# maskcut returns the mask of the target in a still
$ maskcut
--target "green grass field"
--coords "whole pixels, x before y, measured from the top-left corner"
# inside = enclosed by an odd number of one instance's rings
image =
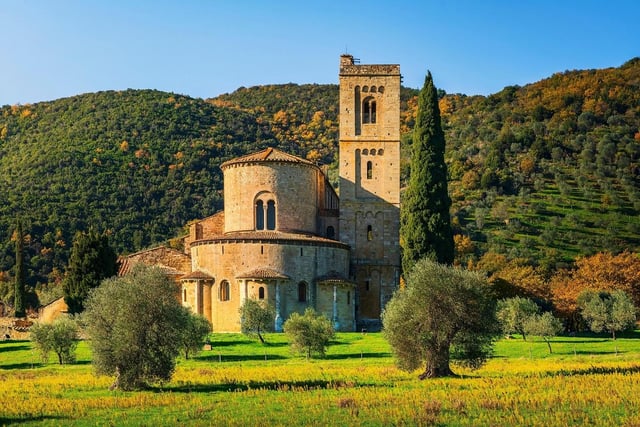
[[[380,334],[339,333],[324,359],[309,360],[290,354],[284,334],[268,335],[269,345],[263,346],[240,334],[213,334],[213,348],[190,360],[180,359],[172,381],[150,390],[135,392],[108,391],[113,378],[93,376],[87,343],[79,343],[77,363],[72,365],[43,364],[28,341],[0,341],[0,424],[45,425],[297,425],[339,426],[344,425],[562,426],[569,425],[640,426],[640,332],[612,340],[607,337],[557,337],[552,342],[553,355],[542,340],[503,339],[497,343],[494,357],[478,372],[454,368],[459,377],[419,381],[416,373],[406,373],[396,369],[387,343]]]

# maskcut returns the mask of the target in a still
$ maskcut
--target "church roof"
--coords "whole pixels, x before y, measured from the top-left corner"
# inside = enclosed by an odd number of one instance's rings
[[[327,274],[323,276],[321,276],[316,279],[318,283],[323,284],[349,284],[353,285],[355,283],[344,276],[344,275],[336,271],[332,271]]]
[[[180,279],[183,280],[213,280],[214,278],[208,274],[203,272],[199,270],[192,272],[181,277]]]
[[[230,232],[212,237],[207,239],[203,239],[192,242],[192,246],[194,246],[211,243],[224,242],[239,242],[237,241],[253,242],[260,241],[272,243],[302,243],[314,245],[331,246],[337,246],[349,249],[348,245],[342,242],[306,233],[301,233],[277,231],[241,231],[239,232]]]
[[[290,277],[276,270],[269,268],[260,268],[247,272],[243,273],[235,277],[238,279],[289,279]]]
[[[238,164],[271,162],[284,163],[292,163],[303,164],[313,166],[317,166],[312,162],[307,160],[284,152],[275,148],[269,147],[267,149],[254,153],[232,159],[221,164],[222,169],[229,166]]]

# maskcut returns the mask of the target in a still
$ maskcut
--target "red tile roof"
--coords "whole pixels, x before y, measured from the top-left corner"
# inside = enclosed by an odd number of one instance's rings
[[[240,274],[235,278],[239,279],[289,279],[290,277],[284,274],[273,269],[267,268],[259,268]]]
[[[317,167],[314,163],[305,159],[292,155],[271,147],[267,148],[267,149],[229,160],[221,164],[222,169],[235,164],[250,163],[277,162],[282,163],[293,163],[304,164]]]
[[[208,274],[198,270],[193,272],[192,272],[181,277],[180,279],[183,280],[212,280],[215,278]]]

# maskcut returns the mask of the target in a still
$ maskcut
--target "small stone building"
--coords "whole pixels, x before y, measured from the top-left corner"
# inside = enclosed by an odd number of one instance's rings
[[[384,306],[398,285],[400,272],[399,224],[400,108],[400,74],[398,65],[358,65],[351,55],[342,55],[340,63],[340,199],[321,167],[310,161],[271,148],[230,160],[221,165],[224,177],[224,211],[190,224],[184,254],[164,248],[158,248],[133,254],[122,261],[121,274],[135,261],[162,266],[179,280],[179,297],[183,305],[211,320],[215,332],[234,332],[241,330],[239,310],[246,299],[264,301],[276,309],[274,330],[280,331],[284,322],[293,313],[311,307],[331,319],[336,329],[343,331],[378,328]]]

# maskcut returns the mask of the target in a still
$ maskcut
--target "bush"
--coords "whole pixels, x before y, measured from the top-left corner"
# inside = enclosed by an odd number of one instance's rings
[[[75,351],[77,347],[78,329],[76,322],[72,319],[67,317],[63,317],[56,320],[52,323],[37,323],[30,328],[30,336],[36,347],[39,351],[43,362],[48,362],[48,358],[51,351],[55,352],[58,357],[59,364],[71,363],[75,361]]]
[[[185,359],[189,359],[189,357],[198,354],[202,348],[205,340],[212,329],[210,322],[207,319],[200,315],[194,315],[184,308],[186,317],[185,322],[186,324],[181,334],[181,339],[182,349]]]
[[[330,321],[324,315],[316,313],[313,308],[307,308],[303,316],[298,313],[293,313],[285,323],[283,327],[285,333],[290,340],[290,344],[293,351],[306,355],[307,359],[311,358],[314,353],[324,356],[330,340],[334,337],[335,333],[333,326]]]
[[[250,336],[257,335],[261,343],[264,344],[265,340],[262,334],[263,331],[273,330],[275,317],[275,311],[273,307],[267,304],[261,303],[255,300],[247,299],[240,309],[239,308],[241,319],[241,329],[243,333]]]
[[[86,302],[85,320],[93,354],[93,364],[97,374],[114,375],[116,379],[111,388],[130,390],[143,388],[154,382],[169,381],[175,368],[175,360],[179,353],[182,345],[182,332],[186,326],[188,317],[176,297],[177,286],[160,269],[138,265],[132,272],[124,276],[105,280],[99,287],[92,290]]]

